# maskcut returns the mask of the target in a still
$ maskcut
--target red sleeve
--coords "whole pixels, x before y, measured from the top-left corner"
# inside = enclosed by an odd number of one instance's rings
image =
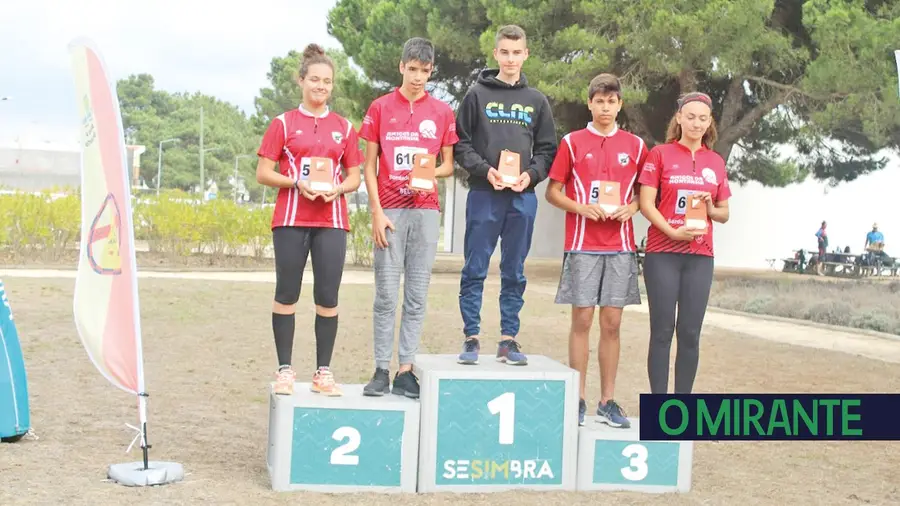
[[[655,188],[659,188],[662,168],[660,150],[654,148],[654,149],[649,152],[641,166],[638,181],[639,185],[646,185]]]
[[[355,129],[352,124],[348,120],[348,133],[345,140],[345,149],[341,161],[341,165],[346,168],[356,167],[361,165],[364,159],[361,151],[359,148],[359,138]]]
[[[640,177],[642,173],[642,168],[648,157],[648,149],[646,144],[641,137],[635,136],[637,147],[637,156],[636,160],[637,176],[634,183],[635,195],[639,195]]]
[[[719,182],[717,191],[716,200],[718,202],[727,201],[731,196],[731,192],[727,174],[727,170],[723,168],[721,178]]]
[[[257,152],[258,156],[266,158],[275,161],[279,161],[283,153],[285,138],[285,128],[283,116],[272,120],[262,139],[261,144]]]
[[[448,106],[444,115],[445,119],[445,124],[444,133],[442,141],[442,146],[449,146],[454,145],[460,141],[456,132],[456,120],[453,111]]]
[[[380,120],[380,103],[375,100],[370,106],[365,116],[358,136],[370,142],[381,143],[379,130]]]
[[[548,177],[552,180],[557,181],[565,185],[568,181],[570,177],[573,163],[570,145],[570,136],[567,135],[561,140],[559,148],[551,165]]]

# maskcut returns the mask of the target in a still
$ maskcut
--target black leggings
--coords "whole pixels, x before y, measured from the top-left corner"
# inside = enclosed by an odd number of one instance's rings
[[[677,333],[677,348],[675,366],[675,393],[691,393],[699,362],[699,341],[712,283],[714,262],[712,257],[702,255],[670,253],[646,253],[643,272],[649,309],[651,332],[647,364],[651,393],[667,393],[671,344],[673,333]],[[676,322],[676,304],[678,309]]]
[[[308,257],[311,257],[314,277],[313,293],[315,304],[327,308],[332,308],[338,306],[338,296],[346,254],[347,235],[346,230],[331,228],[293,227],[276,227],[273,231],[273,242],[276,270],[275,302],[287,305],[295,304],[300,296],[303,274]]]
[[[311,257],[314,277],[313,297],[316,305],[326,308],[337,308],[339,291],[346,254],[347,234],[345,230],[330,228],[276,227],[273,231],[273,241],[276,269],[275,301],[281,304],[294,305],[299,299],[304,271],[308,257]],[[337,316],[326,317],[317,314],[315,320],[315,330],[317,354],[317,367],[329,367],[332,356],[337,332]],[[294,314],[287,315],[273,313],[272,322],[279,366],[291,365],[295,321]]]

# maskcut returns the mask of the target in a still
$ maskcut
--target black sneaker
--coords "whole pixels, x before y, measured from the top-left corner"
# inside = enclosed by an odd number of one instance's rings
[[[364,396],[382,396],[386,393],[390,393],[390,379],[389,370],[377,368],[370,382],[364,387],[363,392]]]
[[[405,372],[396,374],[393,383],[392,393],[396,395],[402,395],[414,399],[419,398],[420,389],[418,381],[412,371],[407,371]]]

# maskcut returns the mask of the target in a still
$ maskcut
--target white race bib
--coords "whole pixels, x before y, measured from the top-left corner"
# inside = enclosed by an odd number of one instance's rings
[[[311,157],[302,157],[300,165],[298,168],[300,172],[300,179],[305,181],[309,179],[311,164]]]
[[[692,190],[679,189],[677,192],[677,197],[675,205],[675,215],[685,215],[689,201],[689,196],[696,192]]]
[[[414,159],[416,154],[427,154],[428,152],[427,148],[404,146],[399,146],[394,149],[393,160],[393,170],[407,172],[412,170]]]
[[[593,205],[599,202],[600,191],[600,187],[601,181],[592,181],[591,184],[588,203],[589,205]]]

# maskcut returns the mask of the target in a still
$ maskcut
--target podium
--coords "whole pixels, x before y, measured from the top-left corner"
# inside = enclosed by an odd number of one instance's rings
[[[310,383],[297,382],[292,396],[275,395],[270,389],[267,465],[272,487],[276,491],[301,490],[332,493],[351,492],[415,493],[416,489],[419,419],[419,402],[401,396],[389,395],[379,398],[362,396],[363,385],[345,385],[343,397],[328,397],[310,392]]]
[[[418,492],[467,492],[478,493],[518,489],[539,490],[576,490],[578,384],[578,372],[545,356],[531,355],[527,367],[512,366],[484,359],[479,365],[459,365],[456,355],[418,355],[414,369],[420,381],[421,422],[420,431]]]
[[[514,490],[565,491],[608,491],[621,490],[651,493],[691,491],[693,441],[640,441],[640,418],[630,418],[631,428],[614,428],[598,422],[596,416],[587,416],[583,427],[578,426],[578,372],[545,356],[532,355],[527,366],[512,366],[485,359],[478,365],[459,365],[455,355],[418,355],[414,369],[420,381],[421,393],[418,401],[392,394],[381,397],[365,397],[362,385],[345,385],[343,397],[329,397],[311,393],[309,383],[296,383],[293,396],[270,395],[267,465],[272,488],[277,491],[420,493],[444,492],[481,493]]]
[[[598,422],[596,416],[587,416],[583,427],[579,428],[577,487],[578,491],[599,490],[623,490],[649,493],[672,492],[686,492],[690,491],[693,450],[693,441],[640,441],[640,418],[629,418],[631,425],[629,429],[615,428]]]

